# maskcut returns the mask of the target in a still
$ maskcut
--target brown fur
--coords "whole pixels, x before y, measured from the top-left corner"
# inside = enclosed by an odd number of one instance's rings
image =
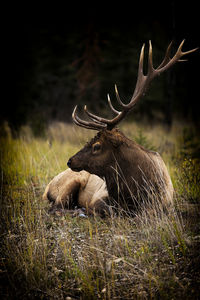
[[[115,128],[111,130],[102,130],[81,150],[70,159],[68,163],[72,170],[77,171],[84,170],[92,174],[105,178],[110,200],[114,198],[114,201],[125,209],[129,208],[133,211],[144,203],[151,202],[154,198],[164,206],[172,203],[173,193],[173,188],[169,174],[165,165],[161,157],[158,153],[144,149],[144,148],[126,137],[117,129]]]
[[[75,172],[70,169],[67,169],[53,178],[47,186],[43,195],[43,200],[47,200],[53,203],[53,207],[60,208],[74,208],[75,206],[80,207],[86,208],[88,212],[93,214],[95,212],[100,213],[104,213],[107,209],[106,201],[108,194],[105,181],[95,175],[92,175],[85,171]]]

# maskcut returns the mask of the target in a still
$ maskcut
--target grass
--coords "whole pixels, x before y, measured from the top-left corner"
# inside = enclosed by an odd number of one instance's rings
[[[200,240],[199,231],[200,226],[199,215],[200,185],[199,159],[197,154],[198,144],[195,134],[185,134],[183,130],[183,124],[176,124],[169,133],[165,128],[159,126],[142,128],[136,124],[125,124],[122,129],[126,135],[147,147],[158,150],[162,155],[169,169],[176,192],[175,199],[175,209],[167,215],[155,207],[152,211],[143,210],[136,218],[120,217],[102,219],[98,217],[90,218],[73,218],[69,215],[59,217],[48,214],[49,204],[42,201],[42,194],[47,183],[57,174],[66,168],[66,163],[69,157],[82,147],[89,138],[93,136],[93,132],[75,128],[61,123],[51,124],[44,139],[34,138],[29,127],[22,128],[20,136],[14,140],[7,129],[7,135],[1,138],[0,145],[1,173],[1,187],[0,191],[1,203],[1,215],[0,232],[1,236],[0,261],[0,291],[1,299],[179,299],[198,299],[200,282],[199,269],[199,244]]]

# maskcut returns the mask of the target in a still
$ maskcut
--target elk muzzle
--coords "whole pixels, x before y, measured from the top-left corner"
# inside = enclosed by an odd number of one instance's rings
[[[72,160],[71,158],[70,158],[67,163],[68,167],[71,168]]]
[[[80,172],[80,171],[84,170],[83,161],[77,156],[79,155],[75,155],[73,156],[68,160],[67,164],[69,168],[76,172]]]

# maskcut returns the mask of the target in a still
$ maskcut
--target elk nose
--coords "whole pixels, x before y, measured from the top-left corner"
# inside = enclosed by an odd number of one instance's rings
[[[72,163],[71,157],[67,163],[68,167],[71,168],[71,161]]]

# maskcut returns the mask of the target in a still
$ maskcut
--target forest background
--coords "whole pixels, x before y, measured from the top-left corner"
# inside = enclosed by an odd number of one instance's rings
[[[75,4],[67,2],[65,7],[49,4],[45,7],[30,4],[16,5],[12,4],[5,15],[3,26],[5,41],[2,48],[6,51],[1,60],[6,63],[5,79],[6,78],[5,92],[2,101],[0,115],[1,124],[7,122],[15,134],[24,123],[30,125],[35,135],[44,135],[46,127],[53,121],[71,122],[71,115],[74,105],[79,104],[82,108],[85,103],[94,112],[108,117],[109,111],[107,104],[107,92],[115,105],[114,84],[118,85],[119,92],[124,102],[128,102],[133,92],[136,80],[139,55],[142,45],[146,42],[146,56],[148,49],[148,41],[152,40],[154,65],[157,66],[163,58],[167,45],[174,40],[174,51],[182,40],[187,39],[182,50],[188,50],[199,46],[198,21],[198,9],[193,3],[180,7],[179,1],[170,1],[166,3],[136,3],[108,5],[97,2],[92,5],[86,4]],[[187,122],[192,122],[199,129],[199,104],[198,87],[199,53],[197,52],[189,56],[187,62],[181,63],[153,83],[144,100],[140,101],[130,118],[136,120],[145,119],[149,122],[160,122],[171,126],[174,119],[183,119]]]

